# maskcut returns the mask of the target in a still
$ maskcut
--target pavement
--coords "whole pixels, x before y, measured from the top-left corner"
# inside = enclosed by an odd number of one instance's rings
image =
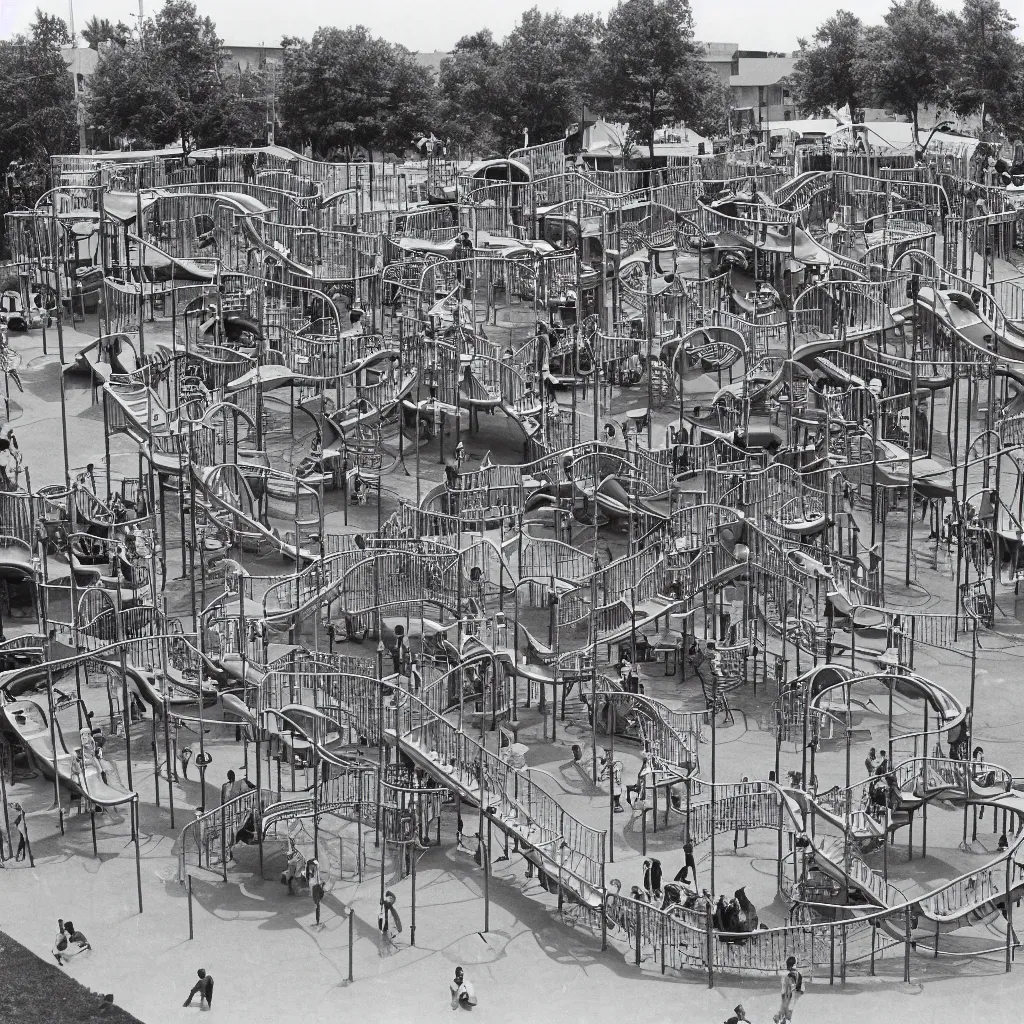
[[[474,1015],[489,1021],[722,1021],[741,1000],[753,1022],[768,1021],[778,1006],[779,979],[762,975],[716,975],[714,989],[700,973],[666,973],[646,949],[639,969],[624,937],[612,935],[603,953],[599,935],[557,911],[555,898],[526,877],[521,857],[494,864],[486,922],[482,870],[454,844],[453,814],[442,823],[442,845],[423,854],[417,870],[416,946],[410,945],[411,878],[399,879],[393,857],[384,859],[385,884],[396,893],[404,928],[395,946],[382,946],[376,924],[381,878],[381,854],[366,835],[362,882],[358,879],[356,826],[325,823],[321,856],[329,876],[323,928],[315,929],[309,896],[290,896],[277,879],[282,850],[268,845],[263,878],[252,849],[240,850],[226,882],[205,870],[193,874],[190,939],[188,888],[177,881],[176,837],[200,799],[197,780],[175,784],[175,827],[171,829],[165,779],[157,808],[149,719],[136,727],[132,776],[142,797],[138,874],[128,821],[115,815],[100,815],[94,857],[89,816],[69,816],[61,834],[51,786],[39,777],[19,779],[7,795],[26,804],[36,867],[9,864],[0,874],[0,927],[43,957],[48,957],[57,918],[73,919],[95,947],[65,969],[91,988],[114,993],[117,1003],[150,1024],[189,1019],[200,1010],[180,1007],[200,966],[216,977],[214,1015],[226,1022],[357,1019],[434,1020],[451,1016],[447,986],[456,965],[462,965],[480,997]],[[795,1020],[892,1021],[1003,1020],[1018,1012],[1021,969],[1005,975],[1001,953],[967,960],[918,952],[911,958],[911,985],[902,982],[902,957],[880,961],[876,978],[859,964],[843,982],[817,973],[796,1010]],[[1013,641],[983,635],[975,675],[975,740],[988,758],[1024,777],[1024,711],[1018,697],[1022,649]],[[51,331],[45,357],[37,333],[12,339],[24,358],[25,396],[15,395],[12,418],[35,488],[64,480],[58,368]],[[596,827],[608,826],[608,794],[569,767],[571,742],[583,744],[585,766],[590,764],[590,734],[571,702],[555,743],[535,710],[522,713],[529,763],[552,773],[549,789],[574,814]],[[890,876],[897,886],[926,886],[989,860],[995,841],[986,818],[970,851],[960,850],[962,813],[937,811],[929,817],[928,856],[908,859],[902,834],[890,857]],[[914,529],[911,585],[902,581],[906,517],[894,516],[887,539],[887,599],[894,607],[950,611],[955,568],[928,544],[925,526]],[[763,685],[735,692],[736,723],[717,729],[717,781],[764,778],[774,765],[774,739],[767,726],[770,696]],[[734,852],[730,836],[716,839],[715,892],[744,885],[766,920],[781,924],[785,911],[774,902],[775,834],[768,831]],[[92,461],[102,466],[103,415],[86,382],[67,377],[68,460],[72,470]],[[968,703],[972,688],[970,638],[944,650],[917,647],[916,668]],[[635,815],[614,815],[614,860],[607,873],[628,887],[641,881],[643,834]],[[212,807],[228,768],[240,769],[246,757],[231,733],[211,730],[207,801]],[[700,707],[700,687],[651,665],[643,668],[649,693],[680,707]],[[466,439],[471,465],[487,448],[516,460],[501,416],[481,417],[481,433]],[[329,529],[375,529],[378,513],[374,505],[342,507],[340,495],[330,495]],[[649,820],[647,847],[673,875],[682,858],[679,825],[654,830]],[[413,457],[385,482],[381,515],[417,492]],[[885,733],[885,713],[865,711],[851,756],[856,766]],[[287,412],[274,407],[276,455],[297,461],[306,435],[286,429]],[[817,769],[822,789],[845,780],[845,747],[819,751]],[[435,443],[419,452],[420,486],[424,491],[443,475]],[[116,436],[110,440],[111,464],[130,474],[138,468],[134,444]],[[64,332],[65,358],[96,336],[89,324]],[[637,746],[615,742],[629,782],[640,765]],[[1002,625],[1019,626],[1016,603],[1009,594],[1001,599]],[[86,685],[86,700],[102,718],[106,688]],[[612,415],[637,404],[639,396],[615,389]],[[710,846],[697,849],[701,885],[710,881]],[[782,770],[799,768],[802,751],[788,746],[782,751]],[[353,915],[353,983],[348,979],[349,910]],[[608,530],[609,548],[620,554],[627,539]],[[895,718],[916,719],[916,709],[898,704]],[[181,563],[169,549],[169,576],[181,575]],[[32,623],[5,622],[9,634]]]

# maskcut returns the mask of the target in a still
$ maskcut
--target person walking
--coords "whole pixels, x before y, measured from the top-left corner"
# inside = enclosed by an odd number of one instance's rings
[[[20,803],[14,803],[15,817],[13,825],[18,834],[18,847],[14,858],[17,863],[24,860],[29,847],[27,832],[27,824],[24,810]]]
[[[307,864],[307,881],[311,897],[315,906],[315,922],[318,928],[321,923],[321,903],[324,896],[324,887],[320,873],[319,865],[317,859],[310,859]]]
[[[205,969],[201,968],[197,970],[198,979],[182,1006],[187,1007],[191,1005],[192,1000],[196,994],[200,995],[200,1010],[211,1010],[214,985],[214,978]]]
[[[692,869],[693,877],[693,886],[696,887],[696,868],[694,856],[694,847],[688,835],[685,840],[683,849],[685,858],[684,867],[674,876],[674,881],[686,884],[689,884],[689,875]]]
[[[787,972],[783,979],[782,986],[780,1009],[773,1017],[774,1024],[782,1024],[786,1021],[792,1021],[793,1010],[798,1000],[804,994],[804,982],[802,974],[796,968],[796,959],[793,955],[787,958]]]

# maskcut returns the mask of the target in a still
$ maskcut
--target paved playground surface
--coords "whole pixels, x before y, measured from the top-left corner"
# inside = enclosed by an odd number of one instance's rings
[[[92,989],[113,992],[118,1004],[149,1024],[186,1019],[200,1010],[180,1007],[200,965],[216,977],[214,1014],[222,1021],[441,1019],[451,1015],[447,986],[456,965],[462,965],[480,997],[474,1015],[492,1021],[721,1021],[742,1001],[752,1022],[768,1021],[777,1008],[779,980],[772,976],[717,976],[711,990],[703,974],[662,972],[647,950],[639,969],[622,937],[612,934],[603,953],[599,934],[557,912],[555,896],[525,877],[521,857],[493,864],[488,931],[484,932],[483,877],[471,854],[455,850],[454,821],[444,822],[441,847],[424,852],[418,866],[416,947],[409,945],[411,881],[385,866],[405,927],[394,946],[382,946],[377,926],[381,866],[370,836],[365,844],[364,881],[355,880],[355,826],[325,836],[328,889],[322,929],[313,927],[313,905],[306,894],[291,896],[278,880],[282,847],[268,844],[264,878],[260,878],[253,848],[242,850],[225,883],[206,870],[192,879],[192,940],[186,887],[178,883],[174,838],[200,800],[197,781],[175,784],[176,829],[170,829],[165,781],[157,809],[146,718],[133,745],[135,787],[141,794],[141,916],[136,901],[135,860],[125,819],[109,812],[97,819],[98,858],[93,856],[89,817],[69,816],[60,835],[50,787],[38,778],[18,783],[11,794],[28,809],[36,867],[10,864],[0,874],[0,927],[42,957],[48,957],[57,917],[72,918],[95,946],[65,969]],[[1001,951],[968,962],[944,955],[934,959],[918,950],[911,958],[911,985],[902,983],[902,956],[882,958],[875,979],[863,971],[843,982],[816,971],[795,1020],[915,1021],[1011,1019],[1020,987],[1018,971],[1005,975]],[[975,738],[991,759],[1024,776],[1024,712],[1017,695],[1023,649],[1002,645],[1001,651],[984,650],[978,664]],[[56,361],[38,354],[38,337],[14,340],[25,353],[25,393],[13,418],[35,487],[63,479]],[[559,740],[547,741],[536,713],[524,712],[520,737],[530,748],[529,763],[552,774],[554,790],[569,811],[598,828],[608,823],[608,796],[568,770],[571,743],[580,742],[588,765],[590,734],[577,722],[559,723]],[[774,762],[774,737],[760,725],[769,698],[764,693],[739,699],[735,724],[718,728],[718,780],[764,777]],[[930,825],[928,858],[911,862],[893,850],[892,878],[934,882],[985,862],[996,842],[984,821],[970,853],[959,850],[961,815],[936,812]],[[718,837],[715,892],[744,885],[769,917],[784,910],[772,907],[775,875],[773,834],[750,836],[751,846],[734,854],[727,837]],[[102,418],[87,389],[72,381],[67,392],[72,468],[103,451]],[[890,580],[891,601],[923,610],[948,601],[952,586],[948,560],[932,569],[922,554],[913,588]],[[966,703],[970,692],[970,659],[960,652],[919,649],[916,668]],[[635,816],[615,815],[615,861],[607,870],[627,887],[640,881],[642,839]],[[226,770],[243,765],[243,749],[231,736],[209,736],[208,806],[215,805]],[[646,665],[648,693],[684,708],[699,706],[694,681],[682,682]],[[674,873],[680,852],[679,827],[655,835],[649,825],[649,854],[665,850],[665,871]],[[825,750],[816,762],[823,786],[843,782],[841,752]],[[640,766],[636,746],[621,745],[627,782]],[[415,480],[398,475],[386,502],[414,491]],[[113,459],[137,458],[121,438],[113,439]],[[349,911],[353,911],[353,983],[348,983]],[[92,335],[65,332],[68,356]],[[499,444],[486,424],[470,448]],[[708,850],[698,850],[698,875],[706,885]],[[374,526],[376,509],[350,509]]]

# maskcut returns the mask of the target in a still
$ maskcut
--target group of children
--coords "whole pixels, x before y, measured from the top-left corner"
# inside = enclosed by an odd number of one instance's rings
[[[320,871],[318,860],[314,858],[307,860],[290,836],[287,841],[288,845],[286,866],[281,875],[281,884],[286,884],[290,895],[294,894],[294,884],[307,885],[315,907],[315,922],[318,927],[321,923],[321,904],[325,894],[325,890]]]
[[[93,949],[82,932],[76,929],[73,922],[60,919],[58,923],[58,930],[53,944],[52,953],[58,964],[62,967],[73,957],[84,951]]]

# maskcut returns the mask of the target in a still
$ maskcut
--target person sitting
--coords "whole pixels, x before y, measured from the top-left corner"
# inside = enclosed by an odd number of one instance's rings
[[[734,934],[740,933],[744,930],[740,918],[739,905],[737,900],[734,898],[725,905],[723,916],[724,931]]]
[[[745,892],[745,887],[741,887],[735,891],[735,897],[738,903],[739,914],[740,918],[741,930],[749,932],[758,930],[759,926],[759,916],[756,908],[749,899]]]
[[[455,971],[454,980],[450,983],[451,1003],[452,1009],[461,1008],[468,1010],[477,1004],[477,998],[472,984],[465,979],[463,968],[459,966]]]
[[[59,965],[64,966],[64,961],[62,958],[66,953],[68,946],[67,936],[64,929],[64,922],[61,918],[58,922],[58,931],[52,949],[52,954]]]
[[[718,900],[715,906],[713,917],[713,928],[717,931],[726,931],[727,908],[724,896],[719,896]]]
[[[88,941],[84,934],[75,928],[73,922],[68,921],[63,923],[63,928],[67,938],[67,945],[65,950],[61,954],[65,961],[70,957],[87,950],[91,950],[92,946]]]

